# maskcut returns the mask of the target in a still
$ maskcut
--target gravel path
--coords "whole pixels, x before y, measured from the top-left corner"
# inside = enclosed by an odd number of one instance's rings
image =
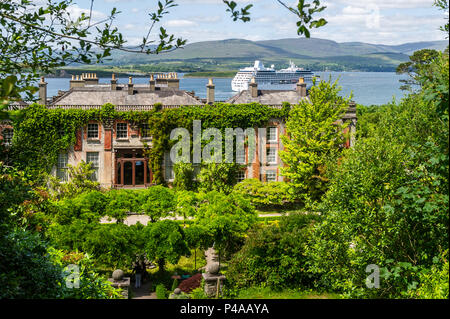
[[[147,224],[150,220],[149,216],[148,216],[144,214],[131,214],[124,220],[124,224],[129,225],[133,225],[139,222],[144,225],[148,225]],[[116,220],[112,218],[104,217],[100,220],[100,223],[112,223],[116,222]],[[269,214],[259,214],[259,217],[275,217],[282,216],[282,214],[278,213],[271,213]],[[164,219],[179,220],[183,220],[183,216],[177,216],[175,217],[171,217],[161,218]]]

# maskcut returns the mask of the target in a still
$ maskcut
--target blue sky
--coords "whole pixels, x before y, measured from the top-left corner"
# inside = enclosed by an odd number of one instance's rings
[[[434,0],[368,0],[364,1],[344,0],[322,1],[328,8],[320,15],[328,20],[328,24],[324,27],[312,31],[312,37],[333,40],[339,42],[361,42],[385,44],[400,44],[408,42],[439,40],[444,40],[444,33],[438,30],[439,26],[444,24],[445,13],[432,6]],[[176,0],[178,6],[170,9],[170,13],[162,20],[162,25],[171,33],[188,40],[188,43],[210,40],[220,40],[234,38],[241,38],[251,40],[265,40],[297,37],[296,31],[295,16],[284,8],[274,0],[234,0],[241,5],[250,3],[254,5],[251,11],[251,21],[246,23],[232,21],[222,0]],[[121,11],[116,23],[130,45],[137,45],[146,33],[149,23],[148,12],[155,11],[157,0],[94,0],[94,19],[102,19],[114,6]],[[75,5],[72,9],[75,13],[89,10],[90,0],[74,0]],[[286,3],[297,4],[295,0],[287,0]]]

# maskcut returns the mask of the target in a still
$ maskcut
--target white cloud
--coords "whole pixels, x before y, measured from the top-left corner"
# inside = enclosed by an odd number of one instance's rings
[[[188,20],[178,19],[180,20],[169,20],[163,24],[166,26],[171,27],[190,27],[198,25],[196,24],[198,23]]]

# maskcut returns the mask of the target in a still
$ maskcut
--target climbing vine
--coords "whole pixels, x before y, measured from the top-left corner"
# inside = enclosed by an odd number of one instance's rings
[[[50,109],[38,104],[34,104],[22,110],[12,111],[11,116],[14,128],[14,134],[13,141],[9,156],[13,165],[39,179],[56,165],[59,153],[67,150],[76,143],[76,131],[91,121],[97,121],[101,122],[108,119],[118,119],[127,121],[131,123],[148,123],[152,140],[152,147],[145,147],[145,151],[150,160],[154,183],[161,185],[164,181],[161,167],[164,155],[174,142],[169,140],[171,130],[178,127],[185,128],[192,134],[193,120],[201,120],[203,129],[214,127],[224,132],[226,128],[235,128],[262,127],[270,118],[286,118],[290,108],[285,104],[282,109],[276,109],[268,106],[255,103],[238,105],[219,103],[213,105],[199,106],[185,106],[173,109],[167,109],[155,108],[149,111],[116,111],[113,104],[105,104],[99,109]]]

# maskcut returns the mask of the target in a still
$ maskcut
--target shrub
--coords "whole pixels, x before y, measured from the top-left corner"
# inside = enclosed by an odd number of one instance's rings
[[[180,287],[180,290],[186,293],[190,293],[191,292],[195,289],[201,286],[202,277],[202,273],[198,273],[182,281],[178,286],[179,289]]]
[[[448,299],[449,295],[449,271],[448,250],[439,258],[435,257],[434,261],[434,265],[426,271],[423,271],[419,276],[419,281],[420,283],[416,290],[413,289],[409,291],[409,296],[407,296],[411,298],[428,299]]]
[[[208,299],[207,295],[204,293],[204,289],[201,287],[199,287],[192,290],[190,296],[191,294],[191,299]]]
[[[228,194],[233,190],[233,186],[237,183],[237,173],[241,165],[234,163],[209,163],[203,165],[201,170],[198,176],[199,185],[198,187],[199,191],[206,192],[215,191],[222,192]]]
[[[284,207],[295,203],[295,196],[290,193],[290,188],[288,184],[284,182],[262,182],[257,179],[247,179],[235,185],[233,192],[239,193],[247,199],[251,201],[252,204],[259,208],[266,208],[273,207],[275,208]]]
[[[174,180],[173,185],[176,190],[195,191],[197,188],[197,183],[194,179],[194,166],[190,163],[185,163],[181,162],[174,165],[174,173],[175,177]]]
[[[168,294],[167,290],[163,284],[158,284],[156,287],[156,293],[157,299],[167,299],[168,295]]]
[[[270,287],[274,289],[298,287],[300,285],[303,287],[312,287],[316,279],[316,277],[308,272],[308,260],[305,252],[311,228],[310,226],[319,219],[318,215],[294,214],[281,218],[279,223],[264,227],[259,226],[252,229],[247,238],[244,245],[240,251],[235,254],[229,263],[229,267],[226,273],[227,281],[230,286],[228,289],[262,285]]]

